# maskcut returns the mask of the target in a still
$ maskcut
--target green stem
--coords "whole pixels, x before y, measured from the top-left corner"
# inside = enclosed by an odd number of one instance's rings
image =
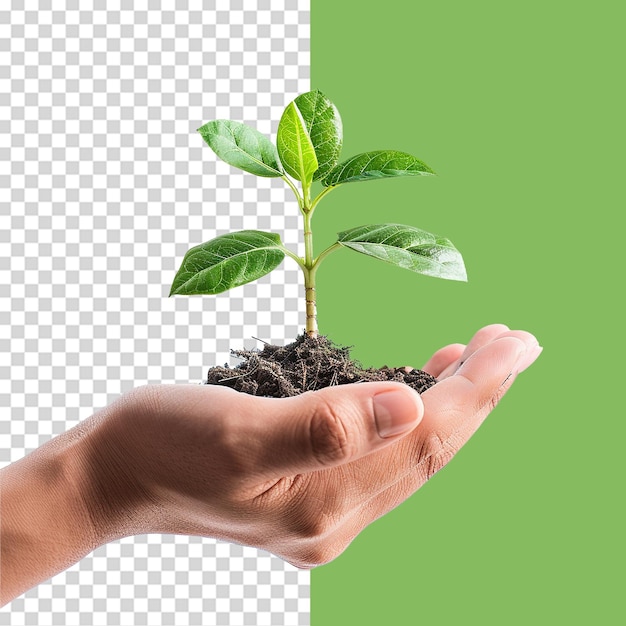
[[[304,201],[297,188],[291,180],[286,175],[281,177],[289,186],[292,190],[297,199],[300,210],[303,211],[304,209]]]
[[[285,254],[291,258],[296,261],[296,262],[305,273],[307,270],[303,259],[290,250],[284,246],[281,246],[281,248]]]
[[[306,333],[311,338],[316,338],[318,333],[316,315],[315,271],[313,253],[313,239],[311,223],[311,212],[305,204],[305,208],[303,212],[304,218],[304,240],[305,250],[304,265],[306,312]]]
[[[286,255],[295,260],[302,270],[304,274],[306,306],[306,332],[309,337],[313,338],[317,337],[316,305],[315,290],[315,275],[317,268],[316,262],[307,265],[306,261],[284,246],[280,247]]]
[[[305,256],[305,264],[308,269],[312,268],[314,259],[313,258],[313,242],[311,222],[312,217],[310,211],[305,211],[304,216],[304,234]]]
[[[316,274],[320,264],[330,253],[341,247],[341,243],[337,242],[326,249],[304,269],[305,281],[306,311],[306,331],[308,336],[312,338],[317,337],[318,332],[316,316]],[[310,223],[310,212],[308,215]]]
[[[306,324],[305,331],[309,338],[316,338],[318,334],[316,307],[316,293],[315,278],[318,266],[322,259],[340,244],[336,244],[323,252],[316,260],[313,255],[313,248],[312,217],[314,209],[322,198],[335,187],[330,187],[323,190],[311,203],[311,185],[303,182],[300,207],[304,220],[304,242],[305,250],[304,263],[301,258],[299,263],[304,273],[306,309]]]
[[[309,338],[317,338],[318,332],[316,314],[316,302],[315,279],[315,274],[316,268],[304,269],[305,285],[306,311],[306,332]]]
[[[336,185],[327,187],[319,193],[313,201],[310,208],[311,213],[313,212],[319,202],[329,193],[340,185]]]
[[[320,263],[332,252],[342,247],[340,243],[337,242],[327,248],[314,260],[313,264],[313,268],[316,272]]]

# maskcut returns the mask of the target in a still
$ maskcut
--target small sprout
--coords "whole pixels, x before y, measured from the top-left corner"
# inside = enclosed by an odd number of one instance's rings
[[[317,336],[316,295],[316,273],[322,261],[332,252],[340,248],[350,249],[425,275],[460,281],[467,281],[463,258],[449,240],[411,226],[390,223],[360,226],[338,233],[338,240],[315,257],[313,251],[312,217],[319,202],[331,191],[344,184],[386,178],[433,175],[433,170],[410,154],[391,150],[369,151],[338,163],[342,142],[342,122],[336,106],[317,89],[300,95],[287,106],[279,122],[276,146],[257,130],[238,122],[223,120],[212,121],[198,129],[204,140],[221,159],[233,166],[261,177],[281,177],[293,191],[303,218],[304,242],[304,257],[299,256],[284,246],[278,234],[247,230],[226,234],[190,249],[186,254],[172,284],[170,295],[217,294],[260,278],[273,270],[288,256],[299,265],[304,275],[306,310],[306,334],[313,338]],[[319,181],[324,188],[315,198],[311,198],[312,181]]]

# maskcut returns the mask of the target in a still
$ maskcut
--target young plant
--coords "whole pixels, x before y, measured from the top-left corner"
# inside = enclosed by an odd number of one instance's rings
[[[219,158],[231,165],[258,176],[282,178],[293,191],[303,218],[304,236],[304,257],[300,256],[283,245],[278,234],[252,230],[245,230],[223,235],[190,249],[186,254],[172,284],[170,295],[217,294],[255,280],[272,271],[288,256],[298,264],[304,275],[306,310],[306,334],[312,338],[317,337],[316,300],[316,275],[320,265],[331,253],[340,248],[347,248],[422,274],[459,281],[467,281],[463,258],[450,241],[412,226],[387,223],[361,226],[338,233],[337,241],[314,257],[312,219],[319,203],[327,194],[345,184],[394,177],[434,175],[433,171],[424,163],[407,153],[390,150],[369,151],[338,164],[342,143],[342,122],[336,106],[319,91],[315,90],[300,95],[286,107],[278,126],[276,146],[265,136],[249,126],[234,121],[218,120],[207,123],[197,130]],[[311,190],[313,181],[320,181],[324,189],[312,199]]]

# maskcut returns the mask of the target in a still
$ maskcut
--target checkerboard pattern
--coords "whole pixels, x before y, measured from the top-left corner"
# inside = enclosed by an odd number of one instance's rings
[[[304,328],[299,269],[287,260],[278,271],[256,282],[218,296],[168,297],[170,283],[186,250],[223,232],[248,228],[280,232],[286,245],[300,249],[299,212],[282,180],[255,178],[218,161],[195,130],[205,122],[221,118],[243,121],[274,137],[283,106],[309,87],[309,3],[293,0],[220,1],[86,0],[5,0],[0,13],[0,463],[5,466],[78,423],[131,388],[146,383],[201,382],[208,367],[230,361],[229,348],[260,346],[254,337],[285,344]],[[0,625],[88,625],[309,624],[309,575],[264,552],[204,538],[152,535],[125,539],[100,548],[69,570],[36,587],[0,611]]]

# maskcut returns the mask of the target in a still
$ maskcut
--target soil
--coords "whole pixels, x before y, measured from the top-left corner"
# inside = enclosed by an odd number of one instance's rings
[[[281,398],[288,397],[329,386],[374,381],[397,381],[405,383],[421,394],[436,383],[436,379],[424,371],[406,367],[394,368],[385,366],[379,369],[362,367],[360,363],[350,358],[350,348],[335,345],[325,335],[313,339],[304,334],[298,336],[294,342],[285,346],[278,346],[266,343],[262,350],[231,350],[233,355],[244,360],[234,368],[227,366],[210,368],[205,383],[224,385],[252,395]]]

